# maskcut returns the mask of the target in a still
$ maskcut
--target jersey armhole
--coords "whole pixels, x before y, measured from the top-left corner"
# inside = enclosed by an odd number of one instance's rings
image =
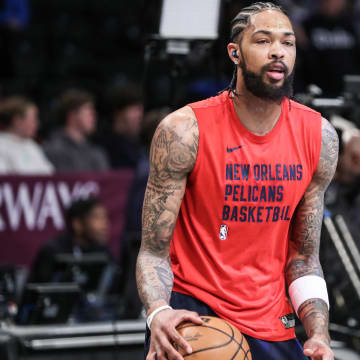
[[[198,120],[197,113],[197,109],[190,106],[194,112],[198,128],[199,136],[198,142],[198,146],[195,163],[192,169],[189,174],[188,179],[189,182],[193,182],[196,177],[200,164],[201,157],[202,141],[202,137],[201,126]]]
[[[322,117],[320,114],[320,130],[318,127],[317,131],[318,130],[317,138],[318,136],[317,143],[317,147],[315,153],[315,161],[312,173],[312,177],[317,169],[319,164],[321,152],[322,144]]]

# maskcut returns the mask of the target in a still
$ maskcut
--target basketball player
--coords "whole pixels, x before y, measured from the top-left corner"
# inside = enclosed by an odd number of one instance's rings
[[[335,130],[319,113],[290,100],[296,51],[294,31],[289,19],[281,8],[271,3],[260,2],[243,9],[232,22],[231,41],[226,49],[236,68],[232,82],[227,90],[215,97],[184,107],[167,116],[158,127],[153,139],[151,153],[151,168],[143,208],[143,237],[137,265],[137,281],[139,292],[147,313],[147,360],[184,359],[174,348],[174,343],[191,353],[191,347],[175,330],[176,326],[186,320],[201,325],[200,315],[216,315],[235,325],[247,337],[254,360],[287,360],[298,359],[333,360],[328,329],[328,296],[318,256],[324,192],[332,178],[336,167],[338,150],[338,139]],[[295,338],[293,309],[302,322],[308,336],[303,350]],[[290,302],[286,294],[286,283],[289,289]]]

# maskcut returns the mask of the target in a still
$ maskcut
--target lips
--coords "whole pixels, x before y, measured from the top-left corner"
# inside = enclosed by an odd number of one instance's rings
[[[266,72],[271,79],[278,81],[278,80],[282,80],[285,76],[286,71],[286,67],[281,63],[274,63],[269,66]]]
[[[285,72],[285,67],[284,65],[280,63],[275,63],[277,64],[273,64],[268,67],[268,71],[272,71]]]

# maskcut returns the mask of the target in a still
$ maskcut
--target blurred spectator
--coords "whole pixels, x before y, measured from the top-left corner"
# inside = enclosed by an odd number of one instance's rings
[[[35,138],[39,123],[38,118],[38,109],[36,105],[27,99],[20,97],[10,97],[0,102],[0,123],[3,130],[0,134],[0,174],[51,174],[54,169],[52,165],[45,156],[41,148],[33,139]]]
[[[108,247],[109,233],[109,220],[107,212],[103,205],[96,199],[91,198],[86,200],[76,200],[66,212],[67,226],[66,232],[59,235],[42,247],[38,253],[30,273],[29,281],[35,283],[76,282],[82,290],[82,295],[76,303],[73,318],[79,322],[93,321],[116,320],[119,297],[111,298],[110,293],[117,288],[116,280],[117,270]],[[60,261],[59,256],[68,257],[64,263]]]
[[[341,127],[336,127],[342,141],[340,151],[338,165],[335,176],[325,195],[325,205],[327,210],[325,213],[331,215],[340,237],[344,237],[346,231],[338,226],[338,221],[342,218],[360,251],[360,136],[360,131],[354,127],[350,128],[346,125],[347,128]],[[348,253],[346,246],[344,252],[336,248],[327,231],[324,229],[321,234],[321,243],[320,258],[328,286],[331,306],[333,310],[330,315],[330,321],[350,327],[354,327],[359,328],[360,318],[359,298],[355,291],[353,280],[349,276],[348,270],[343,266],[344,257],[344,253]],[[338,125],[333,122],[334,126]]]
[[[16,48],[18,44],[19,36],[20,31],[28,24],[29,18],[29,6],[27,0],[2,0],[0,3],[0,51],[1,55],[0,60],[0,78],[9,78],[13,76],[15,71],[14,66]]]
[[[146,113],[144,117],[143,126],[140,133],[140,139],[141,147],[139,159],[136,169],[135,175],[130,193],[129,200],[126,213],[127,215],[125,226],[125,231],[127,235],[134,236],[139,238],[141,231],[141,213],[145,190],[149,172],[149,152],[152,139],[159,122],[169,114],[170,110],[167,108],[161,108],[152,110]]]
[[[60,131],[56,131],[45,144],[44,148],[47,155],[54,165],[57,171],[105,171],[109,168],[106,156],[102,149],[90,143],[86,138],[96,130],[96,115],[93,97],[87,92],[73,89],[65,92],[59,100],[58,109],[58,117],[63,127]]]
[[[140,247],[141,237],[141,220],[142,206],[147,182],[149,173],[149,151],[152,138],[158,124],[171,110],[164,108],[162,109],[155,109],[149,112],[145,115],[142,129],[140,135],[142,145],[141,154],[137,166],[135,175],[128,199],[126,210],[126,217],[123,236],[122,235],[121,266],[124,270],[123,277],[125,305],[127,318],[137,318],[141,315],[142,304],[139,298],[136,286],[135,271],[137,255]]]
[[[343,76],[346,74],[356,74],[360,73],[360,40],[354,24],[354,20],[351,16],[351,5],[350,0],[317,0],[318,11],[305,20],[297,29],[297,39],[299,54],[299,59],[295,86],[297,91],[304,91],[309,84],[315,84],[321,88],[325,96],[335,97],[341,94],[343,87]]]
[[[325,202],[326,205],[333,215],[340,214],[344,217],[349,227],[352,234],[356,239],[360,248],[360,235],[359,231],[360,227],[360,130],[354,127],[345,129],[337,128],[342,140],[337,169],[333,180],[326,193]]]
[[[54,281],[54,276],[56,272],[56,254],[72,254],[80,258],[83,254],[96,253],[104,253],[111,258],[108,248],[109,222],[108,216],[106,210],[98,200],[90,198],[86,200],[78,200],[72,203],[66,213],[66,219],[67,227],[65,232],[57,236],[52,240],[44,245],[39,251],[32,267],[29,279],[32,282],[49,282]]]
[[[141,91],[136,85],[128,85],[126,86],[113,89],[110,96],[110,105],[112,112],[111,117],[111,130],[106,133],[99,139],[99,143],[106,149],[110,163],[112,168],[136,168],[141,152],[139,142],[139,137],[143,116],[143,101]]]
[[[343,150],[341,154],[340,154],[338,167],[335,178],[336,181],[345,184],[350,184],[354,183],[356,179],[360,176],[360,131],[354,128],[354,129],[347,131],[351,134],[346,135],[346,132],[343,136],[345,142],[343,145]]]
[[[291,18],[292,23],[296,25],[297,24],[302,21],[307,17],[308,17],[316,10],[317,6],[317,5],[316,1],[312,0],[279,0],[279,4],[285,9]]]

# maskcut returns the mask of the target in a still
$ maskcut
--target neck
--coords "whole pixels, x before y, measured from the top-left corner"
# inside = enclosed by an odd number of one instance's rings
[[[74,127],[66,126],[64,129],[65,134],[68,136],[74,141],[78,143],[83,143],[86,139],[85,135],[82,132],[75,128]]]
[[[276,124],[281,114],[281,107],[282,101],[277,102],[269,100],[265,100],[255,96],[246,89],[244,85],[238,82],[236,89],[236,93],[233,98],[235,110],[239,119],[247,129],[257,135],[264,135],[271,131]]]

